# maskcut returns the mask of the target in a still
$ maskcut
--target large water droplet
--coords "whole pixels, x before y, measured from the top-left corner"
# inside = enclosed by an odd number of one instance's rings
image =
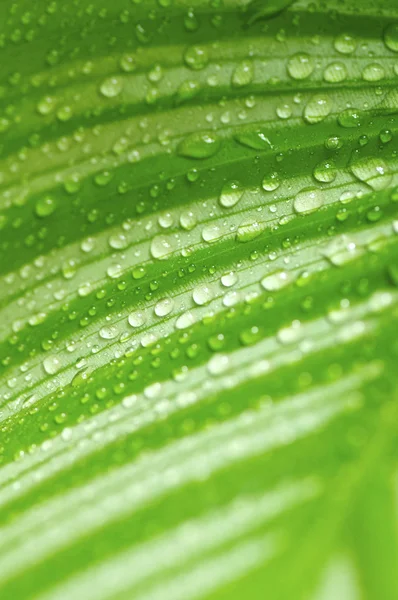
[[[253,67],[251,62],[244,60],[237,65],[232,75],[232,85],[236,87],[242,87],[250,84],[253,78]]]
[[[224,184],[221,193],[219,200],[222,207],[229,208],[235,206],[239,202],[243,195],[244,189],[238,181],[231,181]]]
[[[202,239],[207,242],[213,242],[217,240],[223,236],[224,234],[223,228],[216,224],[210,224],[206,226],[205,226],[202,231]]]
[[[213,299],[213,292],[211,288],[206,284],[200,284],[194,289],[192,294],[194,302],[198,305],[205,305]]]
[[[191,69],[196,70],[200,70],[204,68],[207,64],[209,59],[207,51],[205,48],[198,46],[190,46],[186,51],[184,55],[184,60],[187,66]]]
[[[384,41],[388,49],[398,53],[398,24],[392,22],[386,29],[384,33]]]
[[[353,163],[350,167],[351,171],[356,178],[370,186],[373,189],[377,191],[384,189],[392,182],[392,175],[389,170],[388,166],[382,158],[366,157],[366,158],[360,159]]]
[[[47,217],[54,213],[56,209],[57,205],[55,199],[49,196],[44,197],[39,199],[36,204],[35,209],[36,215],[41,218]]]
[[[132,312],[128,317],[128,322],[131,327],[136,328],[140,327],[144,324],[146,320],[146,316],[144,312],[140,311],[135,311],[137,312]]]
[[[280,180],[277,172],[271,172],[271,173],[264,176],[262,182],[262,188],[266,191],[273,191],[277,189],[280,185]]]
[[[241,144],[252,149],[257,150],[268,150],[274,148],[268,136],[268,132],[260,128],[251,128],[240,132],[235,135],[235,139]]]
[[[304,110],[304,118],[306,122],[310,124],[314,124],[318,123],[322,121],[330,114],[332,107],[332,103],[329,97],[324,95],[314,95],[310,100],[306,106]]]
[[[285,271],[278,271],[266,276],[261,280],[261,284],[263,288],[267,291],[277,291],[283,288],[289,284],[292,280],[291,274]]]
[[[347,78],[347,70],[345,65],[341,62],[333,62],[327,66],[324,72],[324,80],[329,83],[339,83],[343,81]]]
[[[123,83],[121,78],[115,77],[111,77],[104,80],[100,86],[100,90],[101,94],[107,98],[112,98],[118,96],[121,92],[123,88]]]
[[[173,243],[170,237],[164,236],[156,236],[151,243],[150,251],[153,258],[161,260],[166,258],[170,254],[174,251]]]
[[[185,138],[179,143],[177,151],[181,156],[189,158],[204,159],[213,156],[219,149],[222,143],[215,133],[209,132],[198,132],[190,135]]]
[[[208,370],[210,374],[215,376],[220,375],[228,369],[229,363],[229,359],[227,355],[221,354],[216,354],[211,357],[208,363]]]
[[[308,214],[315,211],[320,208],[323,204],[323,198],[322,193],[319,189],[315,188],[306,188],[298,193],[295,198],[293,206],[295,211],[300,214]]]
[[[158,317],[162,317],[166,316],[172,312],[174,305],[174,300],[171,298],[165,298],[160,300],[159,300],[155,306],[155,310],[154,308],[155,313]]]
[[[102,339],[111,340],[109,339],[114,339],[118,334],[118,329],[117,327],[113,325],[108,325],[110,326],[105,326],[100,329],[99,331],[99,335]]]
[[[59,359],[58,358],[54,356],[49,356],[51,357],[46,357],[43,362],[43,367],[46,373],[50,375],[54,375],[59,371],[61,367],[61,363]]]
[[[290,58],[287,65],[287,69],[289,74],[293,79],[298,80],[302,80],[308,78],[312,73],[314,69],[314,64],[311,56],[305,53],[297,53]]]
[[[248,242],[254,239],[260,235],[264,230],[264,225],[256,221],[245,221],[239,225],[236,234],[236,238],[238,242],[244,243]]]

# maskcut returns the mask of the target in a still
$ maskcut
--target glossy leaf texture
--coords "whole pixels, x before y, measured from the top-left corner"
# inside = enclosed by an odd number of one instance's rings
[[[195,599],[396,600],[398,596],[397,496],[398,224],[398,6],[395,0],[259,0],[249,3],[238,0],[2,0],[0,10],[0,598],[18,600],[186,600]]]

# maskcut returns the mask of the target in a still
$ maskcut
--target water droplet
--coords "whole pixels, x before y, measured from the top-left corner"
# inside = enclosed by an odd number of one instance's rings
[[[242,87],[250,84],[253,78],[253,67],[251,62],[244,60],[237,65],[233,72],[232,77],[232,85],[236,87]]]
[[[230,287],[236,284],[238,279],[236,274],[232,271],[229,272],[224,274],[221,278],[221,282],[224,287]]]
[[[297,53],[290,58],[287,65],[287,69],[289,74],[293,79],[298,80],[302,80],[308,78],[312,73],[314,69],[313,59],[308,54],[304,53]]]
[[[208,303],[212,300],[214,295],[212,289],[208,285],[204,284],[199,284],[193,291],[192,297],[195,303],[200,306]]]
[[[362,76],[364,80],[370,82],[374,82],[382,80],[385,76],[385,71],[381,64],[373,63],[368,65],[363,69]]]
[[[109,325],[111,326],[106,326],[102,327],[99,331],[99,335],[102,339],[111,340],[109,339],[114,339],[118,334],[118,328],[113,325]]]
[[[237,230],[236,237],[237,241],[244,243],[248,242],[254,239],[260,235],[264,230],[264,225],[259,223],[256,221],[245,221],[239,225]]]
[[[146,314],[141,311],[135,311],[137,312],[132,312],[128,317],[128,322],[131,327],[136,328],[140,327],[145,323],[146,319]]]
[[[398,24],[392,22],[386,29],[384,33],[384,41],[387,48],[395,52],[398,52]]]
[[[108,241],[110,247],[114,249],[119,250],[127,248],[128,243],[125,235],[120,233],[120,234],[111,235]]]
[[[351,128],[360,127],[362,120],[362,113],[358,109],[354,109],[348,108],[340,113],[338,117],[338,123],[343,127],[347,128]]]
[[[191,69],[196,70],[200,70],[204,68],[207,64],[209,59],[207,51],[205,48],[198,46],[190,46],[186,51],[184,55],[184,60],[187,66]]]
[[[334,46],[337,52],[341,54],[352,54],[355,50],[357,46],[357,43],[354,38],[347,34],[341,34],[336,38],[334,42]]]
[[[385,189],[392,181],[392,175],[389,170],[388,166],[383,159],[379,158],[366,157],[358,160],[350,166],[351,171],[356,178],[370,186],[373,189],[377,191]]]
[[[364,251],[363,249],[358,247],[347,235],[342,235],[333,239],[323,252],[324,256],[335,266],[342,266],[363,255]]]
[[[36,215],[41,218],[47,217],[54,213],[56,209],[57,205],[55,199],[49,196],[45,196],[37,201],[35,208]]]
[[[159,300],[155,306],[155,310],[154,308],[155,313],[158,317],[162,317],[166,316],[171,313],[174,307],[174,303],[173,299],[169,298],[166,298]]]
[[[197,224],[197,220],[193,212],[189,210],[187,210],[180,214],[180,223],[181,227],[187,231],[189,231],[193,229],[196,225]]]
[[[121,275],[123,271],[122,266],[119,264],[111,264],[107,269],[107,275],[112,279],[116,279],[121,276]]]
[[[202,239],[206,242],[213,242],[217,240],[223,236],[224,235],[224,231],[223,230],[219,225],[215,224],[210,224],[206,226],[205,226],[202,231]]]
[[[111,77],[104,80],[100,86],[100,90],[101,94],[107,98],[113,98],[119,95],[123,88],[123,83],[121,78],[115,77]]]
[[[208,363],[207,367],[210,374],[214,376],[220,375],[228,369],[229,363],[229,359],[227,355],[221,354],[216,354],[211,357]]]
[[[45,371],[48,375],[54,375],[59,371],[61,367],[61,363],[59,359],[54,356],[50,356],[52,357],[46,357],[43,362],[43,367]]]
[[[198,132],[190,135],[181,141],[178,146],[178,152],[181,156],[189,158],[204,159],[213,156],[220,148],[221,142],[217,135],[211,132]]]
[[[269,174],[268,174],[263,177],[262,184],[262,188],[266,191],[273,191],[277,189],[280,185],[280,183],[279,176],[277,172],[273,172]]]
[[[324,183],[330,183],[334,181],[336,177],[337,172],[335,164],[332,160],[325,160],[316,166],[313,172],[314,178],[318,181]]]
[[[181,314],[178,318],[176,322],[176,328],[180,330],[185,329],[189,327],[195,323],[195,319],[193,315],[190,311],[186,311],[185,313]]]
[[[38,102],[37,107],[37,111],[42,115],[46,115],[50,113],[54,110],[55,106],[55,101],[53,97],[48,96],[43,98]]]
[[[324,120],[330,113],[332,108],[332,103],[329,97],[324,95],[314,95],[310,100],[306,106],[304,110],[304,119],[307,123],[311,124],[315,124],[320,122]]]
[[[345,65],[341,62],[336,62],[329,64],[326,68],[324,72],[324,80],[329,83],[339,83],[343,81],[347,78],[347,70]]]
[[[241,144],[252,149],[257,150],[268,150],[274,148],[268,136],[266,131],[259,128],[254,129],[250,128],[238,133],[235,136],[235,140]]]
[[[323,204],[323,197],[322,193],[319,189],[311,187],[312,188],[307,188],[301,191],[296,195],[293,206],[295,211],[300,214],[308,214],[313,212],[320,208]]]
[[[162,236],[156,236],[151,243],[150,251],[153,258],[161,260],[164,259],[175,250],[172,241],[170,237]]]
[[[238,181],[231,181],[224,184],[221,193],[219,200],[221,206],[228,208],[235,206],[241,199],[244,193],[244,189]]]
[[[266,276],[261,280],[261,284],[263,288],[267,291],[277,291],[287,286],[292,280],[292,275],[285,271],[278,271]]]

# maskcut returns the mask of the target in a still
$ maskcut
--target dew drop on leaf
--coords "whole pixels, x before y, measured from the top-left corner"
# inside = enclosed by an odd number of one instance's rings
[[[177,150],[179,155],[189,158],[202,159],[208,158],[217,153],[221,146],[221,142],[219,138],[215,133],[209,132],[198,132],[190,135],[183,139],[179,144]]]
[[[324,71],[324,80],[329,83],[340,83],[344,81],[347,77],[347,70],[345,65],[341,62],[333,62],[326,67]]]
[[[355,161],[350,167],[351,171],[356,178],[367,184],[374,190],[379,191],[384,189],[392,182],[392,175],[388,166],[382,158],[367,157]]]
[[[238,181],[230,181],[225,183],[223,187],[219,198],[219,202],[222,207],[226,208],[230,208],[236,205],[241,199],[244,193],[244,189]]]
[[[53,214],[56,209],[57,205],[55,199],[49,196],[45,196],[37,201],[35,208],[36,215],[41,218],[47,217]]]
[[[341,54],[346,54],[344,55],[352,54],[355,50],[357,46],[356,40],[351,36],[347,34],[340,34],[334,41],[334,46],[337,52]]]
[[[280,181],[279,176],[277,172],[271,172],[263,177],[262,182],[262,188],[266,191],[273,191],[277,189],[280,185]]]
[[[250,84],[253,78],[253,67],[251,62],[244,60],[237,65],[234,70],[232,76],[232,85],[235,87],[242,87],[246,86]]]
[[[159,317],[163,317],[166,316],[171,313],[174,307],[174,300],[171,298],[166,298],[159,300],[156,304],[154,310],[155,314]]]
[[[206,284],[200,284],[194,288],[192,295],[194,301],[197,305],[201,306],[206,304],[212,300],[214,295],[211,287]]]
[[[238,133],[235,136],[236,141],[245,146],[252,149],[257,150],[265,150],[272,149],[273,146],[268,136],[268,132],[259,128],[253,129],[248,129]]]
[[[384,33],[384,42],[388,49],[394,52],[398,52],[398,24],[392,22],[386,29]]]
[[[285,271],[278,271],[266,276],[261,280],[261,284],[263,288],[267,291],[277,291],[287,286],[292,280],[292,275]]]
[[[117,327],[113,325],[108,325],[110,326],[105,326],[99,329],[99,336],[103,339],[107,340],[114,339],[118,334],[118,329]]]
[[[48,375],[53,375],[57,373],[60,369],[61,368],[61,364],[60,360],[56,357],[54,356],[50,356],[52,357],[46,357],[43,362],[43,367],[45,371]]]
[[[207,51],[204,47],[196,46],[191,46],[185,51],[184,58],[185,64],[191,69],[196,70],[200,70],[204,68],[207,64],[209,59]]]
[[[170,237],[162,236],[157,236],[151,241],[150,251],[153,258],[158,259],[164,259],[170,254],[174,251],[174,246]]]
[[[119,95],[123,88],[123,84],[121,79],[117,77],[112,77],[105,79],[102,83],[100,87],[100,91],[103,96],[107,98],[113,98]]]
[[[315,124],[320,122],[324,120],[330,113],[332,108],[332,103],[329,97],[324,95],[314,95],[310,100],[306,106],[304,110],[304,119],[307,123],[311,124]]]
[[[302,80],[308,78],[312,73],[314,69],[314,65],[313,60],[309,54],[305,53],[297,53],[288,60],[287,67],[288,72],[291,77],[296,80]]]
[[[320,208],[323,204],[323,196],[322,192],[318,188],[310,187],[302,190],[297,194],[294,200],[293,206],[295,211],[300,214],[308,214],[313,212]]]

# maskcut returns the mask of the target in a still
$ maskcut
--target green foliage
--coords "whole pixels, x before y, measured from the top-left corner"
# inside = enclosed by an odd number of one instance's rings
[[[0,8],[0,595],[3,600],[242,600],[396,600],[398,596],[397,478],[398,384],[398,6],[396,0],[256,0],[250,3],[233,0],[2,0]]]

